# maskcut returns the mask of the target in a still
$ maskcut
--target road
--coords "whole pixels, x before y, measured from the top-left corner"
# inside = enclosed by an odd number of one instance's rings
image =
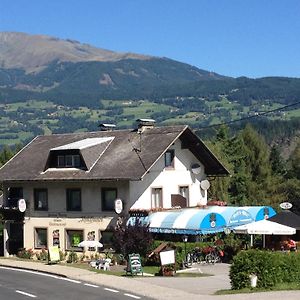
[[[109,288],[104,286],[91,284],[80,281],[54,275],[25,270],[13,269],[4,267],[0,267],[0,286],[1,290],[0,297],[1,300],[38,299],[57,300],[64,299],[81,300],[85,299],[92,300],[97,299],[114,300],[125,299],[129,300],[136,299],[141,299],[145,300],[150,298],[143,297],[116,289]]]

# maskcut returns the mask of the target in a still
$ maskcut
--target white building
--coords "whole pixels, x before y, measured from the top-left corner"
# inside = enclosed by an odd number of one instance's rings
[[[37,249],[57,245],[63,250],[75,249],[79,241],[89,239],[102,240],[105,244],[114,228],[117,217],[114,204],[116,199],[121,199],[125,214],[130,210],[153,210],[176,207],[193,207],[207,204],[207,177],[212,176],[223,176],[229,173],[224,167],[188,126],[155,127],[153,120],[140,120],[137,130],[112,130],[111,126],[104,126],[105,131],[53,135],[36,137],[0,169],[0,180],[3,192],[3,205],[1,209],[5,222],[4,237],[4,255],[15,253],[20,247]],[[24,214],[17,209],[19,199],[25,199],[27,205]]]

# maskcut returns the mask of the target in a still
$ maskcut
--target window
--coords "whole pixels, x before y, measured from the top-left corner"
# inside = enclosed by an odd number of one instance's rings
[[[65,156],[61,155],[58,155],[57,158],[57,167],[64,167],[65,165]]]
[[[66,155],[58,155],[57,158],[57,167],[64,168],[69,168],[73,167],[77,168],[81,167],[81,164],[80,155],[76,154],[70,154]]]
[[[66,249],[78,250],[80,251],[83,249],[80,247],[78,247],[78,245],[82,240],[83,242],[83,230],[66,230]]]
[[[162,188],[152,188],[151,203],[151,207],[154,208],[159,208],[163,207],[162,200]]]
[[[187,186],[180,186],[179,189],[179,194],[184,197],[185,197],[187,201],[186,200],[186,204],[188,204],[189,196],[189,187]]]
[[[116,200],[117,196],[117,189],[115,188],[103,188],[102,191],[101,195],[102,197],[102,210],[105,211],[113,211],[114,209],[114,201]]]
[[[36,210],[40,210],[47,211],[48,209],[48,194],[47,189],[34,189],[34,209]]]
[[[35,242],[35,248],[47,248],[47,229],[45,228],[35,228],[35,234],[34,232]]]
[[[174,168],[174,161],[175,151],[173,150],[168,150],[165,154],[165,167]]]
[[[79,189],[68,189],[66,190],[67,206],[67,211],[81,211],[81,190]]]
[[[21,187],[10,187],[8,190],[8,206],[11,207],[18,207],[18,200],[23,198],[23,188]]]
[[[103,245],[103,247],[107,249],[112,247],[112,243],[113,233],[112,231],[101,231],[103,232],[99,232],[99,236],[101,236],[100,241]]]

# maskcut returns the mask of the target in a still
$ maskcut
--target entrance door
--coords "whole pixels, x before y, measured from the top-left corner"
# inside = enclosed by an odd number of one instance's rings
[[[0,256],[4,256],[4,249],[3,234],[3,225],[0,221]]]
[[[22,248],[23,248],[24,243],[23,242],[23,222],[21,223],[17,222],[19,223],[12,223],[10,224],[9,237],[9,254],[17,254],[18,251]]]

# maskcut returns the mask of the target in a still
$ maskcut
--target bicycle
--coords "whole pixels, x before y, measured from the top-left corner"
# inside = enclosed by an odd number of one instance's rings
[[[207,264],[213,264],[222,262],[221,256],[222,258],[223,256],[223,251],[219,250],[215,247],[205,256],[205,260]]]
[[[190,266],[195,263],[199,264],[205,262],[203,254],[200,250],[199,248],[195,248],[190,252],[187,253],[185,260],[185,264],[186,266]]]

